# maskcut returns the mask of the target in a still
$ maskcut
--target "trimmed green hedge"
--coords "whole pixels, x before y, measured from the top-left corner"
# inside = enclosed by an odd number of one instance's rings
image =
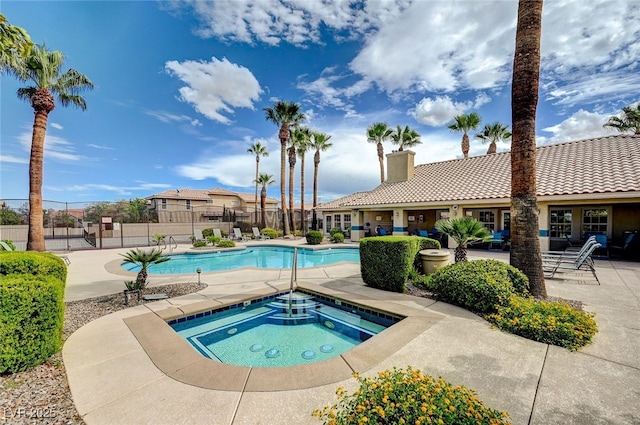
[[[67,267],[63,259],[53,254],[44,252],[22,251],[17,252],[13,251],[7,252],[3,250],[0,254],[0,275],[19,274],[27,274],[37,276],[51,276],[55,277],[61,281],[66,283],[67,271]]]
[[[331,237],[331,241],[334,243],[343,243],[345,239],[345,238],[344,234],[340,232],[335,232]]]
[[[406,282],[413,268],[416,256],[420,250],[424,239],[413,236],[384,236],[364,238],[360,240],[361,273],[364,283],[375,288],[397,292],[404,292],[406,288]]]
[[[235,247],[236,245],[236,244],[233,240],[227,239],[223,239],[219,241],[217,246],[221,248],[228,248]]]
[[[261,230],[261,234],[267,236],[271,239],[277,239],[278,237],[278,233],[275,229],[271,228],[265,228]]]
[[[316,245],[321,244],[324,238],[324,236],[322,232],[314,230],[312,230],[307,233],[306,238],[308,244],[312,245]]]
[[[522,272],[508,264],[495,260],[484,260],[464,261],[448,265],[439,269],[426,280],[426,287],[434,292],[438,298],[444,301],[464,307],[472,311],[483,313],[490,313],[495,311],[498,306],[503,306],[507,304],[512,294],[528,296],[528,279]]]
[[[10,373],[27,370],[43,362],[58,351],[62,347],[64,312],[64,282],[53,276],[35,276],[27,274],[13,274],[0,277],[0,373]]]

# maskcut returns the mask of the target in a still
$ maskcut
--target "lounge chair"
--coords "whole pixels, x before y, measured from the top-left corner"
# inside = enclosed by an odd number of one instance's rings
[[[244,241],[251,240],[251,238],[249,237],[244,236],[241,231],[240,228],[233,228],[234,238],[235,240]]]
[[[554,256],[577,257],[583,253],[588,250],[591,245],[597,243],[595,236],[590,236],[587,240],[583,246],[576,250],[576,247],[569,247],[563,251],[542,251],[542,255],[543,257],[547,256],[550,257]]]
[[[205,240],[204,236],[203,235],[202,230],[196,229],[194,231],[194,236],[196,240]]]
[[[630,232],[626,237],[621,245],[613,245],[609,246],[609,256],[611,257],[615,256],[624,257],[636,239],[636,234]]]
[[[227,237],[223,236],[220,229],[218,228],[212,228],[214,237],[221,239],[228,239]]]
[[[2,247],[2,250],[5,251],[13,251],[13,250],[6,242],[2,241],[0,241],[0,247]],[[67,265],[70,265],[70,259],[65,255],[60,255],[54,254],[61,258]]]
[[[591,271],[599,286],[600,283],[595,270],[595,265],[591,257],[591,256],[596,249],[600,248],[600,244],[597,242],[589,245],[589,248],[578,256],[550,256],[542,258],[543,268],[546,278],[553,278],[556,273],[565,272],[573,272],[581,270]]]
[[[265,240],[270,239],[270,237],[266,235],[261,234],[258,228],[256,227],[252,227],[253,234],[255,239],[260,240]]]

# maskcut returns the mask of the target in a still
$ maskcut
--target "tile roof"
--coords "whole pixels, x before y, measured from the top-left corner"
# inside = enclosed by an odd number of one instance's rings
[[[573,195],[605,193],[640,192],[640,135],[615,135],[610,136],[537,147],[537,196]],[[382,184],[369,192],[359,192],[321,205],[322,209],[334,209],[340,206],[349,207],[415,203],[433,203],[451,201],[502,199],[510,199],[510,152],[417,165],[414,169],[414,177],[408,181]]]
[[[240,193],[221,188],[203,189],[194,189],[182,188],[180,189],[171,189],[146,197],[145,199],[161,198],[176,199],[206,200],[210,199],[214,196],[234,196],[242,199],[249,203],[253,203],[255,194],[253,193]],[[279,203],[278,199],[267,197],[267,203]],[[258,196],[258,203],[260,199]]]

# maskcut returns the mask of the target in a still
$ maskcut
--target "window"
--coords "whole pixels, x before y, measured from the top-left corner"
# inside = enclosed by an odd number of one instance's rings
[[[550,231],[549,236],[552,238],[563,238],[567,235],[571,236],[572,232],[572,209],[550,209]]]
[[[342,228],[341,225],[341,216],[340,214],[336,214],[335,216],[334,214],[334,227]]]
[[[186,208],[187,210],[191,209],[191,201],[187,199],[186,202]]]
[[[478,212],[478,221],[480,221],[485,227],[491,231],[495,231],[495,213],[492,211],[482,211],[482,210]]]
[[[344,214],[343,217],[344,221],[344,225],[343,229],[346,230],[350,230],[351,228],[351,214]]]
[[[605,234],[608,234],[608,210],[603,208],[593,208],[589,209],[583,209],[582,228],[583,234],[587,232],[593,232]]]
[[[166,199],[162,199],[161,202],[161,207],[162,209],[166,209],[167,207],[167,201]]]

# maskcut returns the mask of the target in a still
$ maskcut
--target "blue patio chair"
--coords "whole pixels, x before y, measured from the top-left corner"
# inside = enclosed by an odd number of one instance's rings
[[[637,238],[635,233],[629,233],[626,237],[621,245],[613,245],[609,246],[609,256],[612,257],[617,256],[621,257],[625,257],[626,254]]]
[[[503,236],[501,231],[497,231],[499,232],[492,232],[491,236],[489,240],[487,240],[488,245],[488,249],[490,249],[496,245],[498,245],[500,249],[504,249],[504,241]]]

